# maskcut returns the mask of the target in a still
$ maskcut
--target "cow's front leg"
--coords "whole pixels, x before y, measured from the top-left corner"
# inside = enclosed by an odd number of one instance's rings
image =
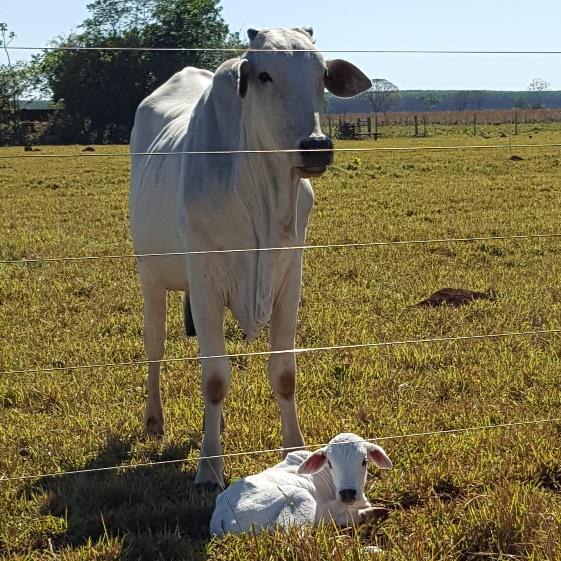
[[[279,405],[281,418],[283,438],[282,448],[297,448],[303,446],[304,442],[299,425],[295,400],[296,378],[296,362],[294,353],[283,353],[281,354],[271,354],[268,367],[268,376]],[[270,341],[271,351],[293,349],[295,344],[295,336],[300,290],[300,276],[299,271],[294,271],[293,277],[280,292],[276,299],[270,323]],[[282,456],[286,456],[286,451]]]
[[[209,356],[225,355],[225,346],[223,332],[223,325],[225,309],[222,298],[212,296],[208,288],[204,293],[204,298],[197,298],[193,292],[192,307],[193,317],[200,344],[200,348],[202,372],[201,383],[204,402],[204,433],[203,440],[195,483],[213,483],[223,487],[223,459],[219,457],[204,459],[209,456],[220,456],[222,452],[220,437],[223,402],[230,386],[231,378],[231,368],[228,358],[203,358]]]

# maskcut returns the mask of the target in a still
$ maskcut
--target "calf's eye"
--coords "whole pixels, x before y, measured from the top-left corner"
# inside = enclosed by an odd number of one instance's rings
[[[367,460],[365,457],[362,462],[362,466],[365,466],[367,464]]]
[[[261,83],[272,82],[272,79],[270,75],[266,72],[261,72],[258,77],[261,82]]]
[[[328,460],[327,464],[328,462],[328,466],[331,470],[332,468],[332,466],[330,461]]]

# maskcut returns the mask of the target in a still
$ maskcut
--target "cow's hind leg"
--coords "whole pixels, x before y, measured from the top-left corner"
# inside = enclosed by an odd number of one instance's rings
[[[148,282],[143,278],[142,286],[144,301],[144,339],[146,355],[149,362],[148,369],[148,392],[144,420],[144,429],[147,436],[156,437],[162,437],[164,433],[164,418],[160,387],[160,375],[161,361],[164,355],[166,331],[167,290],[156,283]]]
[[[297,448],[303,446],[304,442],[299,425],[295,400],[296,378],[296,362],[294,353],[282,353],[280,354],[272,354],[269,359],[268,372],[269,379],[278,401],[281,416],[283,439],[283,448]],[[270,323],[270,343],[272,351],[293,349],[295,344],[295,335],[300,289],[300,277],[297,270],[292,272],[293,277],[287,284],[285,290],[280,291],[275,303]]]
[[[196,335],[196,331],[192,315],[189,294],[184,292],[183,302],[184,314],[184,327],[186,336],[191,337]]]

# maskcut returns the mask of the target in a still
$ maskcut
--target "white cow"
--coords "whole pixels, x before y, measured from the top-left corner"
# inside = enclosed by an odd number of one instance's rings
[[[382,448],[350,433],[344,433],[333,438],[327,446],[312,453],[305,451],[290,452],[282,462],[256,475],[249,476],[234,483],[217,497],[215,510],[210,523],[210,534],[220,536],[227,532],[239,533],[254,529],[258,530],[292,526],[332,521],[341,526],[347,526],[367,520],[377,514],[380,509],[371,506],[364,494],[367,459],[382,469],[392,469],[392,463]]]
[[[249,30],[250,50],[241,57],[224,62],[215,73],[188,67],[173,76],[139,105],[131,140],[131,152],[151,155],[132,155],[130,220],[136,254],[299,246],[303,244],[314,195],[308,177],[320,176],[332,161],[331,142],[321,131],[319,115],[322,108],[324,88],[343,98],[356,95],[370,87],[370,80],[350,63],[340,60],[325,61],[313,43],[311,29]],[[144,338],[149,367],[145,430],[150,435],[163,435],[164,419],[160,393],[160,361],[164,354],[166,327],[166,294],[168,290],[184,291],[185,324],[188,335],[198,334],[201,356],[225,355],[223,328],[225,308],[229,307],[250,340],[270,321],[271,350],[293,349],[301,281],[301,250],[278,251],[197,254],[137,258],[144,300]],[[225,358],[202,359],[202,391],[205,405],[202,456],[221,455],[220,434],[222,405],[231,381],[229,361]],[[295,359],[292,353],[271,355],[268,374],[280,407],[284,447],[297,447],[303,444],[295,406]],[[223,483],[223,463],[220,458],[199,462],[196,482]],[[292,149],[293,153],[175,154],[180,152],[261,150]]]

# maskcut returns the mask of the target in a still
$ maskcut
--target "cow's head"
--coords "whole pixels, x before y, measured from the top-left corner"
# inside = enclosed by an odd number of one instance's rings
[[[339,59],[326,61],[314,45],[311,28],[296,28],[298,29],[249,30],[249,49],[237,66],[238,92],[244,103],[244,125],[250,130],[248,141],[258,144],[258,148],[303,150],[289,155],[290,165],[303,177],[320,176],[332,161],[333,157],[331,139],[321,131],[320,116],[325,88],[338,97],[351,97],[359,94],[371,87],[371,82],[360,70],[350,63]],[[306,150],[320,150],[315,152],[306,152]]]
[[[299,466],[298,473],[303,474],[311,474],[323,469],[328,469],[334,484],[337,498],[347,505],[351,506],[356,503],[364,503],[366,499],[364,492],[368,461],[372,462],[381,469],[391,469],[394,465],[381,447],[366,441],[352,433],[342,433],[332,439],[327,446],[316,451]]]

